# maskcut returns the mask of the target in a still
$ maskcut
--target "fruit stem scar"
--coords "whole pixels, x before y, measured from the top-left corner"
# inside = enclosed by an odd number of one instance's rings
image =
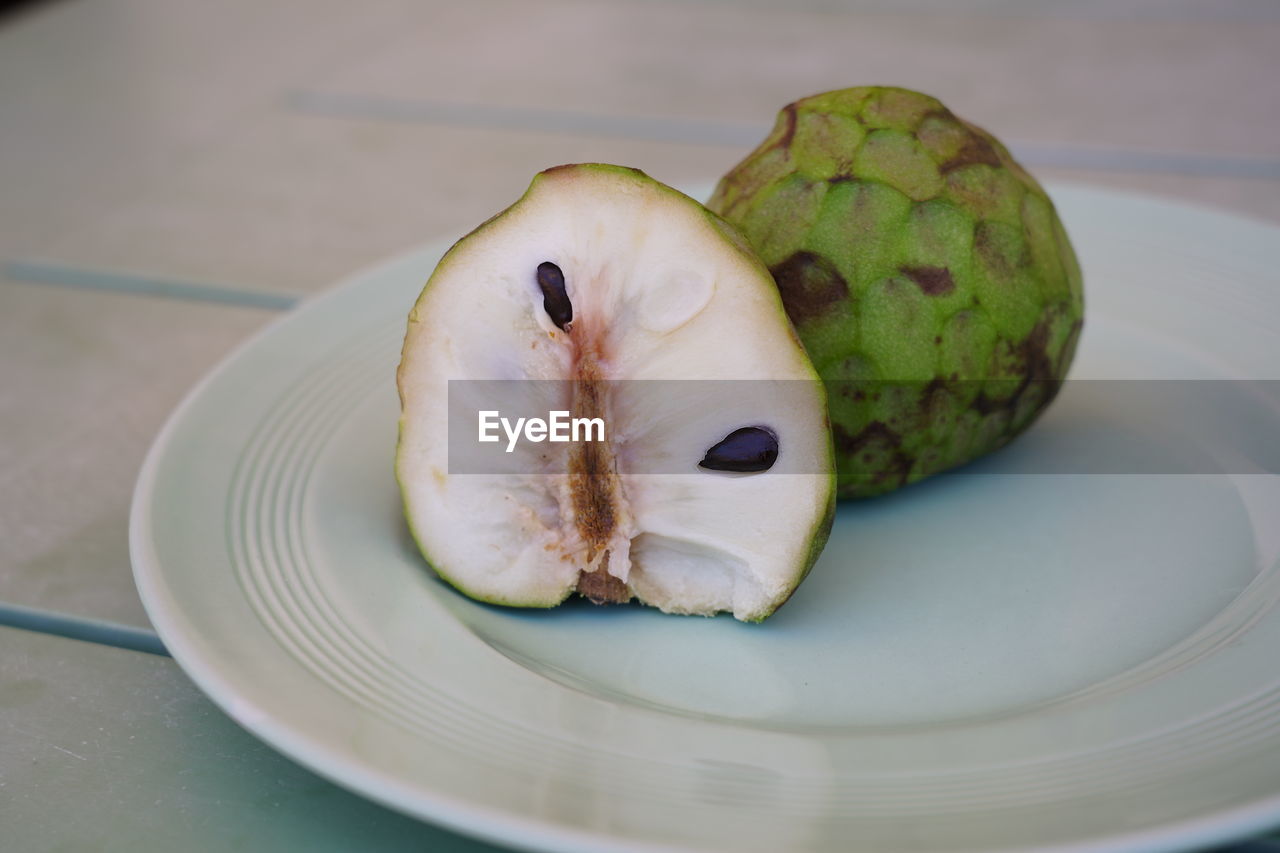
[[[543,307],[554,324],[562,330],[568,332],[573,316],[572,305],[567,295],[565,279],[562,270],[554,263],[549,261],[538,264],[536,275],[536,279],[543,298]]]

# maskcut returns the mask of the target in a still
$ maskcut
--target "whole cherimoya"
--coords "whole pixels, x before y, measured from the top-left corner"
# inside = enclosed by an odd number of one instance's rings
[[[783,109],[770,136],[722,179],[707,206],[740,228],[774,276],[787,310],[828,389],[842,498],[879,494],[968,461],[1001,446],[1030,425],[1054,397],[1071,361],[1084,317],[1081,273],[1067,236],[1046,193],[993,136],[959,118],[932,97],[899,88],[865,86],[803,98]]]
[[[724,610],[743,620],[763,620],[788,598],[809,570],[828,536],[834,503],[834,462],[823,386],[788,321],[772,278],[736,232],[696,202],[635,170],[605,165],[573,165],[542,171],[519,201],[460,241],[443,257],[410,314],[398,379],[402,408],[397,466],[408,521],[422,552],[441,577],[472,598],[504,605],[550,608],[577,592],[599,603],[637,600],[673,613],[710,615]],[[551,441],[557,411],[565,437],[577,440]],[[568,433],[568,420],[584,425],[581,434]]]

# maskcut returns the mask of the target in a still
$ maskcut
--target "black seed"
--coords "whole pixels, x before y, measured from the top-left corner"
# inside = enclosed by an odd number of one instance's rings
[[[560,268],[552,262],[544,262],[538,265],[536,278],[544,298],[543,307],[556,326],[565,331],[573,318],[572,304],[567,296],[564,275]]]
[[[762,472],[772,467],[778,456],[778,439],[773,432],[763,427],[744,427],[735,430],[707,451],[699,466],[711,470],[735,472]]]

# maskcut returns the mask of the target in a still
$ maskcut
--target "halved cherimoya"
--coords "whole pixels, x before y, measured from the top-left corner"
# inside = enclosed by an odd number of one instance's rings
[[[742,620],[763,620],[791,595],[816,559],[829,533],[834,503],[834,462],[823,386],[790,325],[771,277],[734,229],[691,199],[634,169],[587,163],[538,173],[523,198],[454,245],[440,262],[411,311],[398,376],[402,412],[396,468],[410,528],[425,557],[443,579],[474,599],[511,606],[552,607],[576,592],[598,603],[638,600],[671,613],[710,615],[725,610]]]

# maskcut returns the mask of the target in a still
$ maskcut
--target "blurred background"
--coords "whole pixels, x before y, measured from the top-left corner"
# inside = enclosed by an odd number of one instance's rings
[[[371,264],[423,242],[455,239],[517,198],[540,168],[575,161],[621,162],[685,189],[706,189],[762,139],[780,106],[805,95],[852,85],[895,84],[928,92],[999,137],[1041,179],[1088,182],[1280,222],[1280,4],[1264,0],[901,0],[470,0],[463,2],[292,0],[52,0],[0,5],[0,626],[0,663],[0,821],[9,850],[119,849],[168,839],[187,849],[351,849],[483,849],[361,801],[293,766],[237,729],[199,695],[161,651],[132,586],[127,545],[129,495],[146,447],[181,396],[232,347],[280,313]]]

